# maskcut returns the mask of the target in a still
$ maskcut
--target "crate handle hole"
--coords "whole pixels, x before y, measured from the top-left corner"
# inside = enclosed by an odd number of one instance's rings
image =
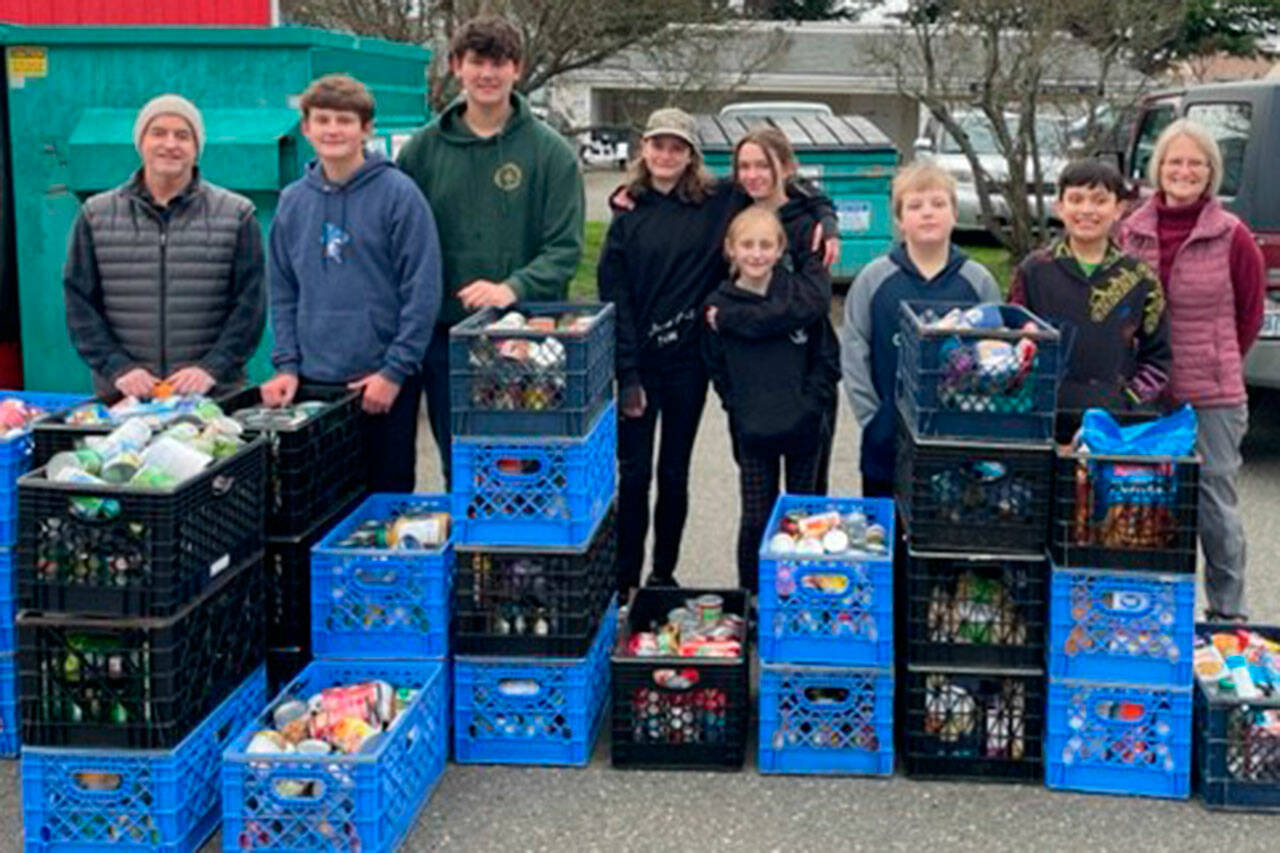
[[[851,586],[851,579],[847,574],[828,572],[813,572],[802,574],[799,580],[801,588],[807,591],[823,595],[837,596],[845,594]]]
[[[122,784],[122,775],[117,773],[102,771],[81,771],[74,774],[73,777],[76,787],[84,791],[99,792],[118,791]]]
[[[683,691],[693,688],[700,680],[700,674],[698,670],[690,668],[680,670],[666,668],[653,670],[652,677],[656,686],[673,691]]]
[[[829,686],[811,686],[804,689],[804,695],[806,700],[810,705],[818,707],[827,707],[842,706],[848,703],[851,693],[848,688]]]
[[[517,679],[511,678],[499,680],[498,687],[500,693],[505,696],[514,697],[526,697],[535,696],[542,691],[540,683],[533,679]]]
[[[314,801],[322,799],[325,793],[325,785],[323,781],[305,778],[277,778],[272,781],[272,790],[276,796],[285,800],[300,801]]]
[[[1132,618],[1144,615],[1152,609],[1153,604],[1151,594],[1144,592],[1127,589],[1112,589],[1100,589],[1098,596],[1098,601],[1102,610],[1119,617]]]
[[[494,466],[499,477],[509,479],[536,477],[542,473],[546,466],[546,460],[540,457],[500,456],[495,461]]]
[[[357,583],[362,585],[388,587],[397,584],[399,580],[399,571],[395,569],[389,569],[381,571],[376,571],[364,568],[355,570],[354,577]]]
[[[91,524],[106,525],[115,521],[121,514],[120,502],[113,498],[104,498],[93,495],[82,494],[73,496],[68,498],[68,514],[79,521]]]
[[[1117,723],[1129,725],[1143,722],[1147,716],[1147,707],[1145,702],[1139,700],[1110,697],[1101,697],[1092,704],[1092,711],[1097,719],[1110,723]]]

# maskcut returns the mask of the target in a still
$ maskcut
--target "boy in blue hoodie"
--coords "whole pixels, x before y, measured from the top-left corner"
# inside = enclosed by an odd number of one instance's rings
[[[303,177],[284,189],[270,230],[268,268],[276,376],[262,386],[263,401],[270,405],[287,405],[302,381],[344,385],[362,392],[366,426],[367,482],[370,491],[411,492],[415,484],[416,430],[421,384],[420,371],[441,302],[440,252],[433,213],[415,184],[380,153],[366,151],[363,145],[372,127],[374,101],[366,86],[348,75],[332,74],[313,81],[301,96],[302,131],[317,153]]]
[[[892,210],[904,243],[864,267],[852,285],[846,299],[840,338],[843,381],[856,418],[862,428],[861,453],[862,494],[866,497],[893,497],[897,418],[895,398],[900,304],[905,301],[940,301],[975,304],[1001,301],[1000,289],[988,270],[956,249],[950,241],[956,213],[956,181],[939,166],[923,162],[900,170],[892,185]]]

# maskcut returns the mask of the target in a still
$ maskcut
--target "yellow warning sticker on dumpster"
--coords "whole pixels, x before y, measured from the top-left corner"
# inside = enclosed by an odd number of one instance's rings
[[[47,49],[43,47],[13,46],[7,49],[7,67],[9,76],[36,77],[46,77],[48,69]]]

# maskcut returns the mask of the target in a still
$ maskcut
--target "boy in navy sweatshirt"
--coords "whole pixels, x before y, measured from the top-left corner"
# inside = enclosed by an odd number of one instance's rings
[[[892,208],[904,242],[862,269],[848,292],[840,341],[842,371],[846,392],[862,432],[860,465],[864,497],[893,497],[897,420],[895,393],[898,355],[897,340],[900,304],[905,301],[940,301],[972,304],[1001,301],[1000,289],[987,269],[957,250],[950,241],[956,213],[955,179],[935,164],[926,163],[909,166],[898,173],[892,184]]]
[[[1009,299],[1057,326],[1070,346],[1066,373],[1059,387],[1056,439],[1068,443],[1078,428],[1083,409],[1097,406],[1116,412],[1152,409],[1168,382],[1172,356],[1163,288],[1155,272],[1139,260],[1124,253],[1110,235],[1119,218],[1126,193],[1123,179],[1113,166],[1092,159],[1070,163],[1060,174],[1056,208],[1067,235],[1030,255],[1016,269]]]
[[[361,391],[365,416],[368,488],[373,491],[414,491],[416,429],[421,383],[420,370],[441,302],[440,250],[432,211],[414,183],[381,154],[365,152],[364,142],[373,126],[374,100],[364,84],[346,75],[334,74],[314,80],[301,97],[302,131],[319,156],[307,166],[305,176],[284,189],[269,234],[269,267],[275,377],[262,386],[263,401],[272,406],[291,403],[300,381],[339,384]]]

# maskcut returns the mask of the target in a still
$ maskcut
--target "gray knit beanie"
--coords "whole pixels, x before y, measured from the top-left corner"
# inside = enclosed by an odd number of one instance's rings
[[[142,139],[150,122],[159,115],[170,114],[184,118],[191,127],[195,138],[198,159],[202,152],[205,141],[205,129],[201,113],[192,102],[178,94],[162,94],[148,101],[138,113],[133,129],[133,138],[136,148],[140,155]]]

